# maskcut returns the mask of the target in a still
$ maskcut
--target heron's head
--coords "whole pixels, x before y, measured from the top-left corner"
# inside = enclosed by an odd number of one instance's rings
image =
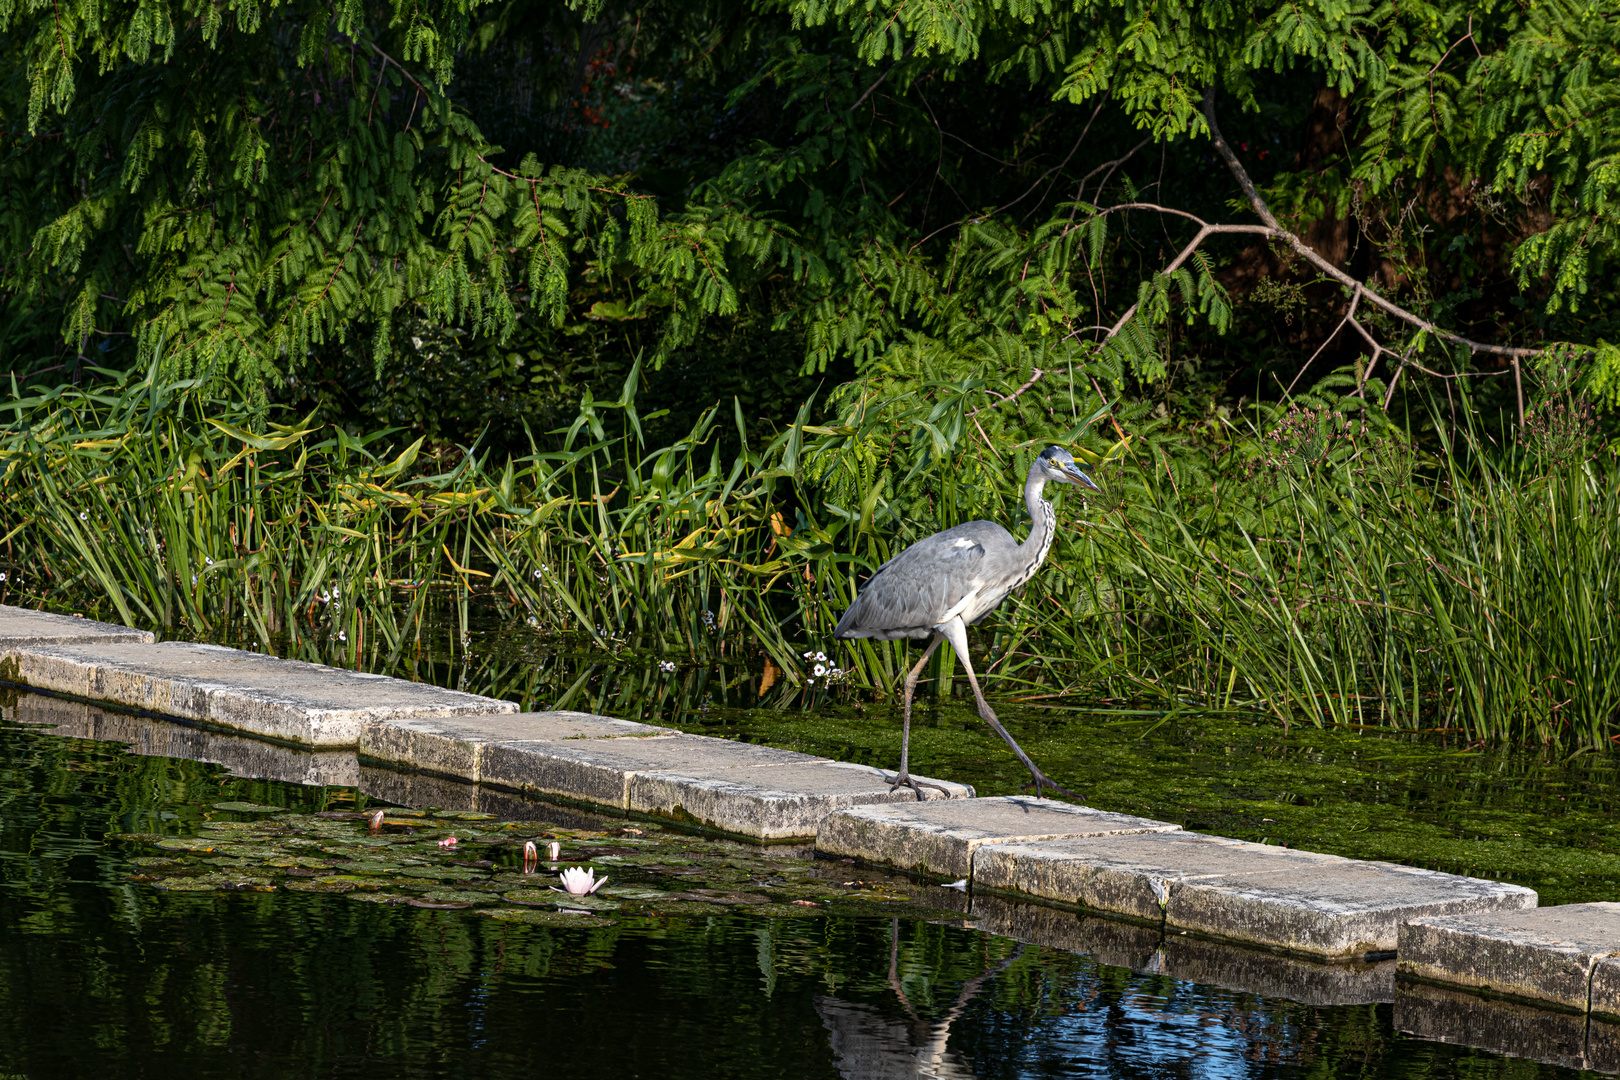
[[[1042,474],[1046,479],[1057,482],[1079,485],[1101,492],[1100,488],[1086,473],[1081,470],[1070,453],[1058,446],[1049,446],[1039,457]]]

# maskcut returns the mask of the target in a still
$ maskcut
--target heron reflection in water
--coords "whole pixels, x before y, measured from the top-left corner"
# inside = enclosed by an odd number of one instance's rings
[[[910,714],[915,687],[923,666],[942,641],[949,641],[966,674],[981,716],[1031,773],[1037,797],[1044,787],[1073,796],[1041,771],[1008,733],[984,698],[968,654],[966,628],[988,614],[1013,590],[1027,582],[1048,554],[1055,533],[1056,515],[1052,505],[1041,496],[1046,482],[1057,482],[1101,490],[1064,449],[1051,445],[1030,464],[1023,494],[1033,524],[1024,543],[1019,544],[1004,526],[988,521],[972,521],[938,532],[913,544],[881,566],[864,584],[835,629],[836,639],[931,639],[921,658],[904,681],[901,764],[890,791],[907,785],[923,798],[921,787],[941,787],[912,780],[908,772]]]
[[[889,1018],[876,1008],[827,995],[817,995],[813,1004],[829,1033],[835,1068],[845,1080],[909,1080],[927,1078],[942,1080],[973,1080],[974,1072],[964,1056],[947,1048],[951,1027],[990,978],[1000,973],[1023,954],[1023,945],[996,965],[964,983],[956,999],[939,1021],[923,1021],[907,994],[898,972],[899,918],[891,922],[891,947],[888,979],[910,1021]]]

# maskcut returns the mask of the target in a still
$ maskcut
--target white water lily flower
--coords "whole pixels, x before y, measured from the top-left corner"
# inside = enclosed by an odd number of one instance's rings
[[[608,882],[608,878],[595,879],[593,868],[570,867],[562,871],[560,875],[564,888],[560,889],[552,887],[553,891],[565,892],[570,895],[584,896],[592,894]]]

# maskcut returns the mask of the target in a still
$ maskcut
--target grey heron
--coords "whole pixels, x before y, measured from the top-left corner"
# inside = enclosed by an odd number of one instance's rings
[[[1032,774],[1037,797],[1044,787],[1073,795],[1045,775],[1006,731],[986,701],[969,658],[965,629],[993,610],[1014,589],[1026,583],[1047,556],[1055,531],[1055,510],[1042,496],[1045,483],[1058,482],[1101,490],[1062,447],[1050,446],[1029,466],[1023,496],[1033,524],[1022,545],[1003,526],[989,521],[972,521],[938,532],[913,544],[883,564],[864,584],[834,630],[836,639],[932,639],[904,681],[902,746],[899,770],[890,789],[909,786],[922,798],[921,788],[908,772],[910,714],[915,687],[923,666],[942,641],[948,641],[967,675],[980,715]]]

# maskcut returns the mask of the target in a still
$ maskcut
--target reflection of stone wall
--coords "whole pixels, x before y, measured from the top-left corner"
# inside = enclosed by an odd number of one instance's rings
[[[1488,999],[1466,991],[1403,980],[1398,983],[1394,1008],[1394,1027],[1419,1038],[1455,1044],[1574,1069],[1614,1070],[1617,1063],[1612,1033],[1595,1030],[1599,1043],[1597,1056],[1608,1055],[1608,1066],[1589,1061],[1587,1050],[1587,1018],[1580,1014],[1537,1008],[1500,999]]]
[[[441,777],[365,765],[358,769],[357,787],[369,798],[404,806],[487,813],[505,820],[542,820],[561,827],[596,830],[611,829],[625,824],[623,815],[607,815],[530,799],[508,791],[490,789]]]
[[[222,765],[238,776],[270,779],[307,785],[353,787],[359,784],[359,767],[354,750],[315,751],[299,749],[167,720],[104,710],[99,706],[78,701],[26,693],[20,695],[15,707],[4,710],[5,718],[23,724],[47,726],[60,736],[131,744],[131,752],[142,755],[174,757]]]
[[[1028,943],[1088,955],[1104,964],[1242,992],[1324,1006],[1393,1001],[1395,990],[1395,961],[1374,963],[1316,962],[1174,933],[1166,937],[1156,927],[1066,911],[977,893],[971,901],[977,929]]]

